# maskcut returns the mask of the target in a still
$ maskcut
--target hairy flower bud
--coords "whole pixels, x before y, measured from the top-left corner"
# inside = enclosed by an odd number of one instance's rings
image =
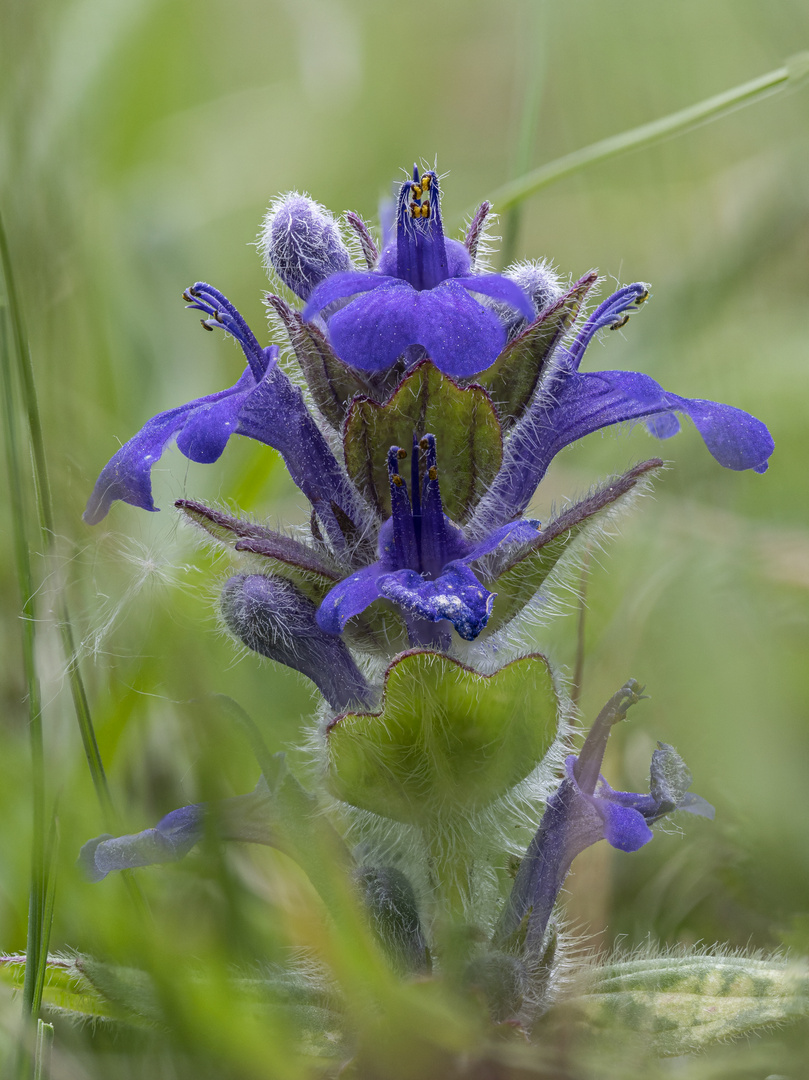
[[[227,626],[248,648],[298,671],[312,680],[333,708],[344,709],[350,704],[363,705],[370,703],[372,693],[342,640],[321,630],[315,620],[316,606],[291,583],[278,577],[261,575],[235,575],[225,584],[221,599],[221,608]]]
[[[333,216],[322,206],[307,196],[292,192],[280,197],[273,202],[266,214],[258,241],[268,272],[274,271],[284,284],[304,300],[308,299],[314,287],[333,274],[352,270],[349,252],[341,237]]]
[[[415,894],[412,885],[404,874],[394,867],[362,867],[355,872],[355,881],[371,921],[372,928],[393,966],[402,973],[412,973],[426,970],[429,962],[426,942],[422,931]]]
[[[504,276],[518,285],[520,289],[530,297],[537,316],[561,298],[564,291],[560,284],[558,276],[545,260],[527,260],[522,262],[513,264],[504,270]],[[509,341],[528,324],[514,309],[504,305],[497,311],[505,325]]]

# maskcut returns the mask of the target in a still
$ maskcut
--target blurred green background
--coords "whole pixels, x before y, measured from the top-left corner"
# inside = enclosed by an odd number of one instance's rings
[[[277,912],[296,903],[296,885],[270,852],[229,855],[239,887],[228,896],[211,864],[140,873],[156,919],[151,929],[137,928],[123,883],[85,884],[73,865],[80,844],[104,829],[75,724],[52,608],[58,588],[67,588],[102,754],[124,830],[142,829],[176,805],[252,787],[257,770],[243,741],[210,695],[230,694],[256,719],[273,751],[294,742],[315,701],[297,675],[238,652],[217,624],[216,596],[229,564],[200,549],[171,509],[178,496],[222,501],[274,522],[303,521],[305,509],[273,452],[236,439],[215,467],[195,466],[172,449],[155,472],[156,515],[117,504],[104,524],[89,530],[79,518],[97,473],[115,449],[154,413],[231,384],[242,368],[240,354],[218,335],[203,334],[179,294],[200,278],[225,291],[262,338],[266,280],[253,242],[268,201],[279,191],[302,189],[337,212],[354,208],[368,219],[414,157],[445,169],[445,220],[452,224],[521,166],[541,163],[765,73],[809,43],[809,7],[804,0],[681,0],[676,4],[607,0],[394,3],[389,0],[202,0],[7,1],[3,9],[0,199],[28,324],[56,506],[57,560],[35,562],[49,800],[59,803],[59,878],[52,946],[117,954],[135,963],[147,946],[177,957],[204,949],[278,956],[284,936]],[[692,427],[661,448],[672,467],[591,564],[582,709],[588,719],[630,674],[653,695],[616,734],[607,771],[615,787],[642,785],[655,739],[674,742],[695,774],[694,788],[717,806],[717,822],[687,821],[685,835],[661,835],[638,856],[591,848],[568,883],[571,918],[600,941],[713,942],[809,950],[809,523],[807,461],[809,230],[809,88],[752,106],[695,132],[588,169],[525,202],[512,254],[551,258],[566,277],[597,267],[611,281],[650,281],[654,300],[625,330],[590,349],[588,366],[642,370],[679,394],[725,401],[754,412],[771,426],[777,449],[767,476],[728,473],[712,461]],[[10,529],[0,539],[3,782],[0,786],[0,948],[24,950],[30,841],[29,753]],[[560,456],[536,497],[538,513],[662,447],[638,429],[592,437]],[[536,630],[536,643],[571,671],[575,659],[576,614]],[[229,940],[233,904],[240,904],[249,939]],[[521,156],[520,132],[532,94],[538,109]]]

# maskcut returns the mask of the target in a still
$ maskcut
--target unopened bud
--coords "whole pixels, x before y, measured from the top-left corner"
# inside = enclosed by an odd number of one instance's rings
[[[339,710],[352,705],[367,705],[371,699],[370,689],[342,640],[321,630],[315,619],[316,607],[294,584],[279,577],[260,575],[236,575],[226,583],[221,598],[221,608],[227,626],[248,648],[300,672],[312,680],[332,707]]]
[[[544,260],[530,260],[511,265],[504,271],[504,275],[520,287],[530,298],[537,316],[561,298],[563,291],[558,276]],[[525,327],[526,322],[514,309],[504,306],[498,313],[505,323],[508,337],[510,340]]]
[[[273,271],[285,285],[303,300],[307,300],[315,286],[333,274],[351,270],[352,266],[348,249],[343,241],[333,216],[322,206],[307,196],[292,192],[280,197],[273,202],[266,214],[258,242],[268,272]]]

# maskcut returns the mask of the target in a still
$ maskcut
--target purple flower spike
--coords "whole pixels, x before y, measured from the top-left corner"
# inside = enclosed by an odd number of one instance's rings
[[[476,546],[467,541],[461,529],[444,514],[440,491],[435,437],[429,434],[413,445],[410,492],[399,470],[399,462],[407,458],[407,451],[395,446],[389,449],[388,462],[392,515],[380,528],[378,561],[344,579],[327,594],[317,612],[317,624],[329,634],[341,634],[347,622],[378,599],[387,599],[401,607],[413,646],[435,643],[434,632],[424,624],[450,623],[464,640],[476,639],[488,621],[495,595],[486,590],[468,564],[508,542],[522,543],[538,537],[538,521],[518,521],[492,531]]]
[[[471,256],[463,244],[445,237],[441,218],[439,177],[432,170],[421,175],[414,166],[413,180],[402,184],[397,206],[395,239],[383,250],[375,271],[336,273],[314,288],[303,314],[309,321],[322,312],[327,324],[330,341],[338,356],[353,367],[373,371],[388,368],[412,346],[420,347],[441,371],[456,377],[468,377],[490,367],[506,343],[506,327],[495,311],[479,302],[472,294],[484,296],[529,321],[534,318],[534,306],[524,291],[506,276],[472,274]],[[349,300],[335,311],[332,305]]]
[[[539,830],[524,856],[508,901],[495,933],[495,943],[502,944],[518,929],[524,917],[528,916],[525,951],[536,956],[541,950],[550,914],[575,856],[603,838],[619,851],[634,852],[654,837],[650,826],[668,813],[679,810],[710,818],[715,814],[712,806],[699,796],[687,792],[692,777],[673,747],[660,743],[652,758],[649,795],[614,791],[599,774],[612,725],[624,719],[629,708],[643,698],[642,688],[632,679],[604,706],[578,755],[566,758],[564,779],[547,804]]]
[[[680,431],[676,412],[690,416],[712,456],[723,466],[735,470],[766,471],[775,444],[763,422],[735,407],[700,399],[690,399],[667,392],[651,378],[640,373],[617,371],[582,373],[578,369],[588,344],[599,330],[620,328],[648,297],[648,287],[641,282],[618,290],[592,313],[569,349],[563,351],[507,443],[501,469],[470,524],[473,533],[497,524],[523,512],[554,457],[568,445],[600,429],[625,422],[645,420],[651,435],[665,439]]]
[[[365,514],[359,498],[305,406],[302,395],[278,366],[278,347],[262,348],[238,312],[220,292],[205,283],[198,283],[184,294],[191,308],[204,312],[207,318],[201,321],[207,329],[221,328],[239,342],[249,365],[234,387],[199,399],[154,417],[117,452],[101,472],[83,517],[88,524],[97,524],[117,499],[154,512],[150,473],[172,436],[183,454],[194,462],[211,463],[219,458],[232,434],[248,436],[277,449],[282,455],[293,479],[315,508],[333,544],[339,549],[346,543],[335,508],[352,524],[360,527]]]

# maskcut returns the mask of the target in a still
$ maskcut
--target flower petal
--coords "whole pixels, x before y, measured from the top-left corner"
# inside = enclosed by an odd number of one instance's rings
[[[473,640],[486,625],[495,595],[484,588],[471,570],[461,562],[448,563],[439,578],[426,580],[416,571],[405,569],[379,577],[377,584],[380,594],[397,603],[409,614],[434,622],[447,619],[464,640]]]
[[[690,399],[666,392],[652,378],[639,373],[615,371],[582,374],[563,365],[517,426],[508,444],[501,469],[475,515],[476,521],[489,527],[524,510],[553,458],[566,446],[597,430],[624,422],[660,417],[653,428],[653,434],[674,434],[669,416],[676,411],[692,418],[709,451],[721,465],[736,470],[765,471],[774,444],[769,432],[761,421],[737,408],[700,399]]]
[[[121,500],[145,510],[155,511],[151,483],[151,470],[161,456],[167,443],[179,431],[178,442],[183,438],[185,427],[189,426],[189,435],[183,439],[183,452],[194,460],[210,462],[218,458],[233,431],[232,417],[242,406],[247,396],[255,387],[255,379],[248,368],[234,387],[195,400],[185,405],[156,415],[111,458],[100,474],[89,500],[83,517],[86,524],[95,525],[104,518],[115,500]]]
[[[325,308],[337,301],[376,289],[396,284],[406,284],[390,276],[367,271],[350,271],[333,274],[314,288],[303,311],[304,320],[311,321]]]
[[[349,619],[359,614],[381,595],[378,586],[378,581],[380,574],[380,565],[375,563],[347,577],[333,588],[326,596],[317,611],[316,620],[319,627],[327,633],[336,635],[341,633]]]
[[[614,848],[627,852],[634,852],[653,839],[653,832],[646,823],[644,816],[638,810],[594,796],[589,797],[604,822],[604,837]]]
[[[493,274],[484,274],[465,277],[456,277],[454,281],[469,291],[483,294],[515,309],[529,322],[533,321],[537,314],[529,296],[513,281],[503,275]]]
[[[336,353],[343,362],[362,370],[376,371],[390,367],[411,344],[417,343],[418,331],[416,309],[418,293],[406,283],[391,279],[380,279],[385,287],[357,298],[331,316],[328,321],[329,339]]]
[[[505,344],[505,331],[496,314],[476,301],[458,280],[449,280],[434,289],[416,293],[415,330],[412,343],[422,345],[435,365],[444,373],[457,377],[467,377],[482,371],[493,363]]]

